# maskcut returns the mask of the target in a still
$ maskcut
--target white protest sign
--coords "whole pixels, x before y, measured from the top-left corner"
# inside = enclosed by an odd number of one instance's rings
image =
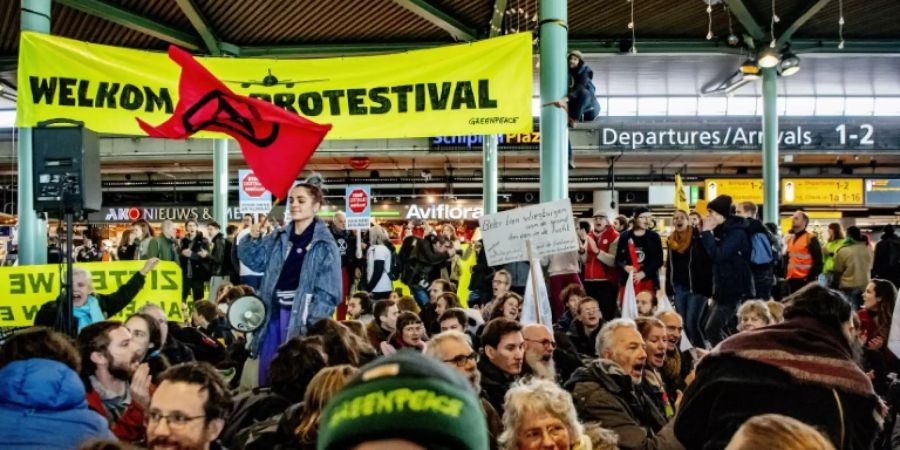
[[[528,260],[526,241],[531,241],[535,258],[566,252],[578,250],[578,239],[576,234],[571,204],[569,198],[556,201],[520,208],[484,216],[479,219],[487,260],[492,267],[512,262]]]
[[[364,230],[369,228],[371,220],[371,186],[347,186],[345,196],[346,204],[346,210],[345,212],[347,220],[346,228],[350,230]]]
[[[264,188],[258,179],[251,170],[240,169],[238,177],[239,197],[239,209],[241,214],[268,214],[272,207],[272,198],[271,193]]]

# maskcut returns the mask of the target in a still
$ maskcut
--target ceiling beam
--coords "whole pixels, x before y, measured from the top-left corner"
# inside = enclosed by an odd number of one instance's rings
[[[792,35],[816,14],[828,4],[832,0],[818,0],[810,6],[786,29],[782,32],[777,41],[779,48],[791,41]]]
[[[466,41],[478,40],[478,35],[477,31],[467,26],[451,15],[435,6],[427,0],[392,0],[397,4],[412,12],[436,26],[446,31],[457,40]]]
[[[177,4],[194,28],[198,33],[203,41],[207,49],[211,55],[220,55],[222,52],[217,38],[212,27],[203,15],[193,0],[176,0]]]
[[[766,32],[760,26],[745,5],[743,0],[724,0],[724,2],[731,12],[738,20],[740,22],[747,33],[756,40],[761,41],[766,40]]]
[[[200,50],[204,48],[203,41],[195,36],[158,22],[102,0],[55,0],[55,2],[65,6],[143,33],[190,50]]]
[[[502,20],[507,6],[508,0],[495,0],[488,32],[490,37],[499,36],[502,32]]]
[[[229,44],[222,47],[226,50],[233,49],[237,51],[236,55],[243,57],[312,57],[390,53],[429,48],[452,44],[451,42],[396,42],[394,43],[359,43],[337,44],[313,44],[291,45],[264,47],[260,46],[246,46],[240,47]]]

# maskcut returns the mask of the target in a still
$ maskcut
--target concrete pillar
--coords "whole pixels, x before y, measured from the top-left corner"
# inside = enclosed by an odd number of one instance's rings
[[[567,95],[568,77],[567,53],[568,49],[567,20],[567,0],[540,0],[540,92],[542,105],[561,99]],[[568,197],[568,145],[567,114],[563,109],[555,106],[541,106],[540,127],[541,136],[540,147],[540,190],[541,202],[550,202]]]

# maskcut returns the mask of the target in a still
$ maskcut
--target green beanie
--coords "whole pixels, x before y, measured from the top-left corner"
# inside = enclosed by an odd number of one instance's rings
[[[401,439],[411,441],[429,449],[453,449],[488,450],[489,442],[486,421],[479,399],[468,381],[456,371],[413,350],[406,349],[387,357],[380,358],[364,366],[326,406],[321,418],[317,444],[317,450],[347,449],[364,442],[388,439]]]

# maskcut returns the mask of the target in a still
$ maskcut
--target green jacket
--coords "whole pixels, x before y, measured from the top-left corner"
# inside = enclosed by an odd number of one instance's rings
[[[828,273],[833,272],[834,262],[834,257],[837,252],[845,243],[845,239],[837,239],[832,241],[827,242],[823,247],[823,261],[824,259],[823,273]]]
[[[179,261],[178,254],[176,247],[175,242],[161,235],[152,238],[149,244],[146,259],[154,258],[154,257],[164,261],[172,261],[178,263]]]

